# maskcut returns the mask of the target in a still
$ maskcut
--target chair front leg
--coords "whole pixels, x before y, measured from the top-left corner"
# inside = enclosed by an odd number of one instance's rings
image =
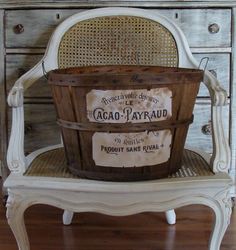
[[[220,250],[220,246],[225,233],[227,228],[230,223],[230,219],[232,211],[232,203],[231,196],[229,190],[227,190],[221,192],[215,196],[215,202],[213,206],[210,207],[214,210],[215,216],[215,220],[213,229],[209,243],[209,250]]]
[[[6,215],[8,223],[14,235],[17,242],[18,248],[20,250],[30,250],[30,246],[25,226],[24,219],[24,211],[25,211],[27,207],[19,195],[16,195],[10,192],[9,193],[8,199],[6,204],[7,210]]]

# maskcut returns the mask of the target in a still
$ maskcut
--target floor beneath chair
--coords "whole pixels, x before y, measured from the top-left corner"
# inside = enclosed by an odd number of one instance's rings
[[[207,250],[207,245],[211,230],[213,215],[210,209],[203,206],[190,206],[182,208],[176,210],[177,216],[177,224],[173,226],[167,225],[165,220],[164,213],[143,213],[135,215],[122,217],[115,217],[92,213],[86,213],[76,214],[72,224],[69,226],[63,226],[61,221],[62,211],[56,208],[43,205],[38,205],[32,207],[26,211],[25,219],[31,245],[31,250],[123,250],[203,250]],[[5,208],[0,203],[0,249],[5,250],[17,250],[16,242],[7,224],[5,217]],[[233,211],[231,224],[227,231],[222,244],[221,250],[236,250],[236,211]]]

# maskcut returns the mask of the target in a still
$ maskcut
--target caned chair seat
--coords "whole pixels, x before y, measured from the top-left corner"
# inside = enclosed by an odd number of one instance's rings
[[[72,174],[68,169],[65,155],[64,148],[56,148],[40,154],[32,161],[24,175],[27,176],[52,177],[65,178],[78,178],[77,176]],[[195,152],[190,150],[185,149],[184,151],[183,158],[182,167],[175,173],[167,178],[175,178],[194,177],[209,176],[213,176],[214,174],[211,169],[209,164],[207,162],[202,156]]]

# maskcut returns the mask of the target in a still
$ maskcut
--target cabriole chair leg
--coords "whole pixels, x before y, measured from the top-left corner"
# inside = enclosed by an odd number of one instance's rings
[[[9,195],[6,206],[7,208],[7,212],[6,214],[8,223],[14,235],[17,242],[18,248],[20,250],[30,250],[30,246],[25,226],[24,219],[24,213],[27,207],[21,200],[15,200],[18,198],[13,196],[15,195]]]

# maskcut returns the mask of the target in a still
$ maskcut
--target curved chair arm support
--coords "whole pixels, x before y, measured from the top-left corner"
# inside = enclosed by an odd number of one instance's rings
[[[223,127],[222,112],[222,106],[212,106],[212,110],[211,114],[212,118],[212,130],[213,148],[213,152],[211,160],[211,165],[213,172],[228,172],[230,165],[231,157],[229,143],[224,131]]]
[[[231,157],[228,139],[227,138],[223,129],[222,106],[228,105],[228,101],[227,92],[221,87],[219,82],[214,75],[205,69],[203,82],[206,86],[210,94],[211,100],[211,109],[212,129],[213,153],[211,159],[211,167],[213,172],[228,172],[230,165]],[[189,67],[198,68],[196,59],[192,55],[189,48],[185,46],[187,57],[184,57],[185,61],[182,62],[182,67]]]
[[[210,73],[210,72],[206,70],[205,72],[203,81],[206,86],[208,89],[211,97],[212,105],[215,106],[221,106],[226,105],[228,104],[227,99],[227,92],[221,87],[219,82],[215,77],[215,76]]]
[[[23,108],[24,91],[28,88],[38,79],[43,75],[42,63],[44,60],[44,58],[30,70],[17,80],[10,92],[8,96],[8,103],[12,108],[12,126],[7,155],[7,163],[9,168],[11,172],[18,173],[24,173],[26,169],[26,161],[24,153],[24,106]]]
[[[203,82],[206,86],[210,94],[211,100],[211,108],[212,130],[213,152],[210,163],[213,172],[228,172],[230,165],[231,158],[229,144],[223,128],[222,117],[222,106],[226,105],[228,104],[227,97],[227,92],[221,87],[219,82],[209,71],[205,70]],[[185,46],[186,56],[182,58],[181,67],[187,67],[198,68],[197,62],[193,56],[188,46]],[[184,39],[184,43],[188,44]]]
[[[26,163],[24,152],[24,116],[23,103],[22,105],[18,107],[14,107],[12,110],[12,128],[9,143],[7,154],[7,162],[9,170],[14,173],[25,173]]]
[[[209,71],[205,71],[204,80],[205,85],[207,86],[210,93],[212,104],[211,112],[212,126],[213,151],[213,154],[211,160],[211,165],[213,172],[228,172],[230,165],[231,158],[229,144],[228,140],[226,136],[223,128],[222,107],[223,106],[228,104],[227,92],[221,87],[218,81]]]

